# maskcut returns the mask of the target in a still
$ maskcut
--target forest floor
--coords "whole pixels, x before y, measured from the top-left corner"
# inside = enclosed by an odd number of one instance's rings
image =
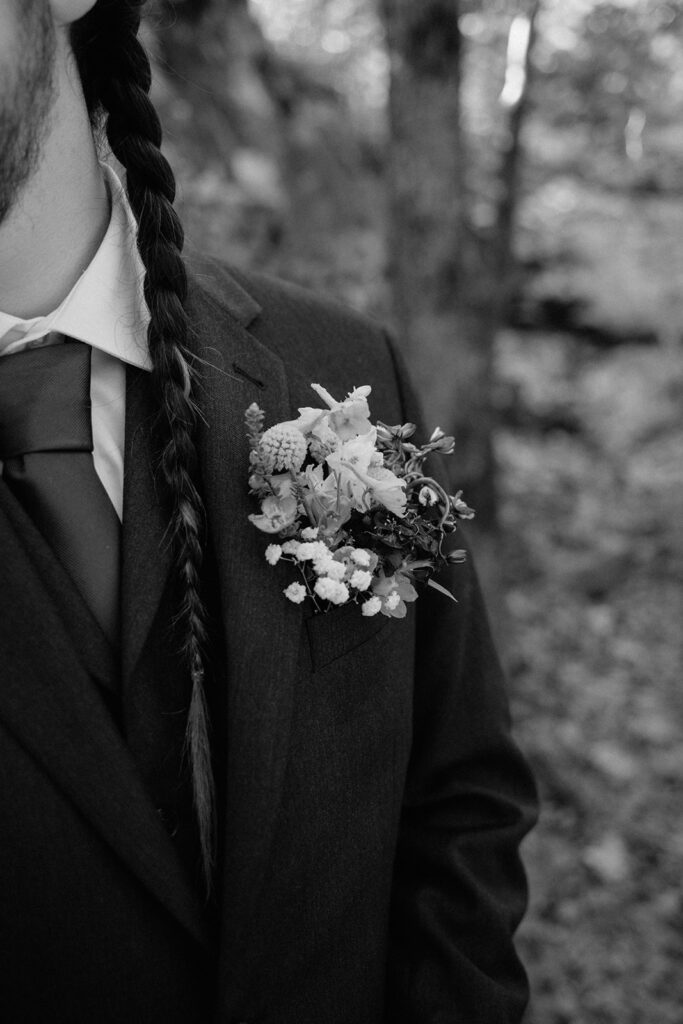
[[[683,352],[629,347],[597,353],[566,337],[507,334],[499,344],[500,376],[517,391],[523,415],[499,437],[506,541],[506,588],[510,640],[507,658],[517,735],[537,774],[543,807],[540,824],[524,845],[532,892],[531,910],[520,932],[520,951],[530,971],[534,996],[527,1024],[683,1024],[683,896],[680,883],[683,854],[683,585]]]

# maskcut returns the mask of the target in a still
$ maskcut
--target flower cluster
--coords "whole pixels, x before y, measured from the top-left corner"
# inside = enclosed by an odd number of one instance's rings
[[[436,480],[424,475],[424,462],[431,453],[451,454],[455,443],[438,428],[421,448],[409,441],[416,429],[411,423],[394,427],[370,422],[368,400],[370,386],[357,388],[342,401],[336,401],[324,388],[314,383],[312,387],[324,404],[323,408],[300,408],[298,418],[264,429],[264,412],[254,403],[245,414],[250,447],[250,492],[260,500],[260,512],[248,518],[258,529],[279,539],[266,547],[265,557],[271,565],[287,560],[297,566],[301,582],[292,582],[283,593],[296,604],[310,597],[320,611],[352,601],[360,604],[363,615],[406,616],[407,604],[418,597],[414,584],[422,582],[448,594],[431,576],[444,565],[464,560],[464,551],[443,552],[444,539],[455,531],[457,520],[474,516],[459,494],[450,497]]]

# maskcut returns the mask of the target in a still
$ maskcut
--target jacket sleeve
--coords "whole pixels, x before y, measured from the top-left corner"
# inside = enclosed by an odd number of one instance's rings
[[[513,934],[526,908],[526,879],[518,852],[520,841],[536,820],[536,790],[526,763],[511,739],[509,713],[501,670],[491,639],[486,612],[471,558],[463,565],[453,566],[449,579],[440,578],[457,598],[457,605],[430,588],[423,591],[416,605],[418,619],[414,693],[413,743],[404,795],[394,871],[387,985],[387,1024],[508,1024],[521,1021],[528,998],[527,978],[513,946]],[[420,422],[406,373],[392,346],[407,421]]]

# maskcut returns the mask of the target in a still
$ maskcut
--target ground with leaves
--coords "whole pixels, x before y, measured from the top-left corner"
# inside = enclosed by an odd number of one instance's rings
[[[520,948],[530,970],[535,998],[528,1024],[681,1024],[683,1009],[683,903],[680,884],[683,838],[680,796],[683,784],[683,593],[680,582],[683,571],[683,356],[679,350],[625,348],[598,355],[569,338],[507,335],[499,343],[501,377],[513,386],[528,418],[500,435],[507,557],[507,597],[511,640],[508,658],[518,738],[536,768],[543,804],[541,823],[525,846],[532,891],[531,911],[521,931]],[[539,434],[531,414],[551,428]],[[554,420],[571,427],[553,430]]]

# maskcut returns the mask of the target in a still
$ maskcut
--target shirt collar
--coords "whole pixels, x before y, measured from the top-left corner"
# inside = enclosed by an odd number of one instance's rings
[[[86,343],[124,362],[150,371],[151,365],[147,344],[147,328],[150,318],[143,291],[144,269],[136,244],[136,223],[121,182],[112,168],[103,164],[102,168],[111,198],[111,217],[106,233],[94,257],[63,302],[51,314],[26,320],[0,312],[0,353],[9,354],[37,342],[50,332],[57,332]]]

